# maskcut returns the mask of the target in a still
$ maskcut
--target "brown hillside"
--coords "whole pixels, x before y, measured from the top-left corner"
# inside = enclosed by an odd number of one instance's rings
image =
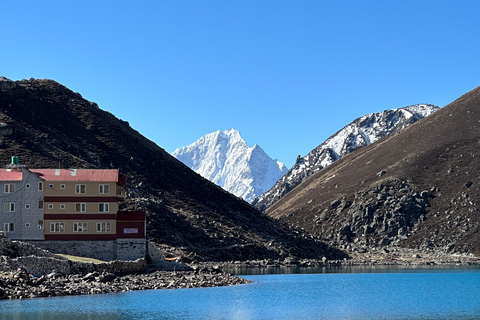
[[[480,214],[479,210],[480,200],[480,86],[435,113],[409,127],[397,135],[386,138],[353,153],[313,176],[291,192],[267,211],[268,215],[288,221],[352,250],[361,250],[372,246],[395,245],[424,249],[440,249],[452,252],[465,252],[480,253]]]
[[[317,258],[324,256],[333,259],[346,257],[343,253],[315,240],[305,234],[299,233],[259,212],[247,203],[206,180],[172,157],[162,149],[130,127],[128,123],[101,109],[95,104],[82,98],[82,96],[51,80],[31,80],[12,81],[0,76],[0,122],[7,126],[0,127],[0,132],[5,134],[0,145],[0,163],[8,164],[11,155],[19,156],[21,162],[32,168],[117,168],[128,177],[127,195],[129,199],[125,205],[126,209],[143,210],[147,211],[147,232],[151,240],[163,246],[167,251],[171,249],[195,259],[212,260],[231,260],[277,258],[292,256]]]

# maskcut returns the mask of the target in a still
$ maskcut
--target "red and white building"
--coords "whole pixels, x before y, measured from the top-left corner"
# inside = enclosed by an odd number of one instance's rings
[[[144,242],[146,234],[145,226],[146,218],[145,212],[127,212],[119,211],[119,204],[125,200],[126,176],[120,174],[119,169],[29,169],[25,166],[18,164],[18,158],[12,156],[12,164],[8,165],[6,169],[0,169],[0,231],[4,231],[6,237],[21,240],[68,241],[101,241],[132,240]]]

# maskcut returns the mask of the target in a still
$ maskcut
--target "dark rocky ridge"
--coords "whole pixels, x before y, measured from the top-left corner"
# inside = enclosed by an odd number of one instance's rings
[[[12,155],[19,156],[21,162],[32,168],[118,168],[128,176],[127,202],[122,209],[133,210],[145,210],[147,214],[147,233],[153,242],[163,247],[167,254],[184,256],[184,260],[239,260],[272,258],[276,259],[288,257],[342,259],[346,256],[343,252],[328,246],[303,232],[292,228],[261,213],[247,203],[206,180],[172,157],[161,148],[130,127],[128,123],[101,109],[94,103],[86,100],[80,95],[52,80],[31,80],[12,81],[2,77],[0,81],[0,122],[6,124],[0,144],[1,160],[6,165]]]
[[[375,248],[390,246],[413,248],[423,251],[434,250],[455,253],[467,253],[480,254],[480,217],[479,213],[480,195],[480,156],[479,152],[480,138],[480,86],[428,117],[412,125],[397,135],[388,137],[354,152],[314,175],[270,208],[267,213],[305,229],[353,252],[367,252]]]

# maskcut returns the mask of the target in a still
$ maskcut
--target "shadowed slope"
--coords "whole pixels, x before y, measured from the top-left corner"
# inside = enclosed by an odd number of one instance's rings
[[[392,244],[422,248],[440,248],[451,251],[480,253],[479,215],[480,155],[480,86],[428,117],[412,125],[397,135],[388,137],[354,152],[318,173],[296,188],[267,211],[270,216],[283,219],[347,247],[354,248]]]
[[[204,179],[133,129],[125,122],[102,110],[95,104],[84,99],[78,94],[51,80],[28,80],[16,81],[0,78],[0,121],[13,130],[12,134],[4,136],[0,145],[1,155],[0,161],[7,165],[11,156],[16,155],[20,157],[20,161],[32,168],[119,168],[122,173],[127,175],[127,190],[128,202],[124,205],[126,209],[147,211],[147,232],[151,240],[164,246],[165,250],[176,250],[176,254],[183,254],[195,259],[224,260],[275,258],[286,256],[344,258],[344,254],[325,245],[306,235],[293,232],[288,226],[276,222],[256,210],[244,201],[230,194]]]

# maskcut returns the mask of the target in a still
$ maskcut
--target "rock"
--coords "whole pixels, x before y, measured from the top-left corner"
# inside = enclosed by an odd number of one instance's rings
[[[427,191],[423,191],[420,193],[420,197],[424,199],[426,199],[430,197],[430,193]]]

